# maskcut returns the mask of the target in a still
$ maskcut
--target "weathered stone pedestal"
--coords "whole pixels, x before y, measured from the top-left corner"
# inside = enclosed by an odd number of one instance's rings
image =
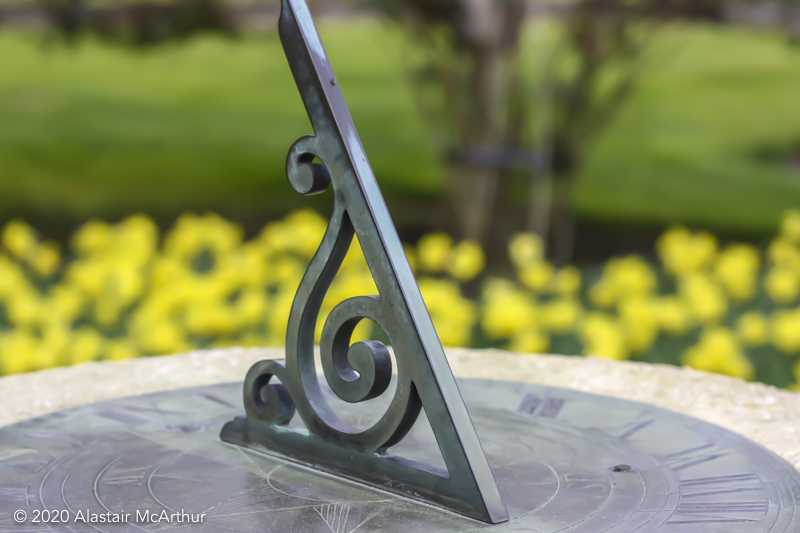
[[[772,450],[800,470],[800,395],[768,386],[675,367],[637,363],[620,363],[591,358],[521,355],[491,350],[482,351],[449,349],[447,355],[455,376],[527,382],[591,392],[650,404],[686,414],[732,430]],[[43,414],[105,400],[179,388],[242,380],[252,364],[261,359],[282,358],[283,349],[234,349],[201,351],[171,356],[145,358],[121,362],[92,363],[0,378],[0,426]]]

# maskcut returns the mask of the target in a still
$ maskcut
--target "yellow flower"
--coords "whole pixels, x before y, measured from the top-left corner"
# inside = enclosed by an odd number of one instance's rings
[[[38,347],[38,340],[29,330],[22,328],[17,328],[9,332],[0,334],[0,364],[3,374],[12,374],[26,372],[33,368],[33,363],[34,355]]]
[[[589,288],[589,299],[592,304],[597,307],[608,308],[613,307],[616,301],[615,287],[608,281],[601,279]]]
[[[404,251],[410,267],[412,271],[416,274],[417,268],[417,258],[415,249],[408,245],[404,244],[403,247]]]
[[[761,312],[755,311],[749,311],[741,316],[737,321],[737,332],[739,337],[746,346],[753,347],[765,344],[769,339],[769,324],[766,317]]]
[[[24,292],[28,292],[33,290],[25,275],[19,266],[7,258],[4,254],[0,253],[0,301],[7,299]]]
[[[236,318],[232,309],[222,301],[208,301],[203,303],[205,305],[193,306],[187,309],[185,319],[186,331],[192,335],[200,337],[216,337],[228,335],[235,331],[236,323]]]
[[[764,280],[764,286],[767,293],[773,300],[779,303],[789,303],[796,300],[800,291],[800,276],[792,269],[781,266],[775,266],[769,270]]]
[[[675,296],[666,296],[656,299],[654,303],[657,317],[658,325],[661,330],[671,334],[678,335],[684,334],[691,327],[692,323],[691,311],[683,300]]]
[[[622,258],[612,258],[605,264],[602,277],[590,290],[590,300],[596,305],[603,307],[609,307],[613,304],[635,296],[648,296],[655,292],[657,285],[655,273],[645,260],[635,255],[630,255]]]
[[[674,275],[679,276],[701,271],[713,263],[717,252],[717,241],[713,236],[705,232],[697,232],[693,234],[683,227],[676,227],[667,231],[657,240],[656,247],[666,270]]]
[[[773,344],[782,351],[788,354],[794,354],[800,352],[800,309],[793,309],[791,310],[779,310],[772,314],[772,318],[771,339]]]
[[[482,308],[481,325],[483,330],[488,337],[496,339],[503,338],[508,338],[516,332],[526,328],[538,326],[540,313],[532,296],[518,289],[511,283],[505,280],[494,279],[487,283],[483,292],[484,304]]]
[[[800,211],[794,210],[789,210],[784,215],[781,225],[780,231],[781,237],[783,237],[794,243],[800,243]]]
[[[16,326],[32,326],[39,323],[45,318],[46,310],[42,297],[38,292],[31,290],[27,290],[18,294],[7,302],[6,312],[9,322]]]
[[[449,261],[447,267],[448,274],[459,281],[466,282],[471,280],[481,273],[485,265],[485,259],[483,251],[480,245],[477,241],[470,239],[465,239],[452,249]]]
[[[23,261],[32,268],[34,272],[40,276],[51,276],[57,272],[60,264],[60,254],[58,242],[50,241],[40,243],[35,231],[25,223],[18,220],[14,220],[6,225],[2,234],[2,241],[6,248],[12,255]]]
[[[260,288],[267,284],[271,276],[270,267],[269,262],[262,249],[251,242],[243,245],[237,253],[228,258],[228,262],[232,264],[234,269],[238,271],[245,286],[253,288]]]
[[[66,363],[72,365],[99,359],[104,347],[105,339],[101,334],[92,328],[84,326],[73,333],[67,350]]]
[[[769,259],[773,264],[787,268],[796,271],[800,270],[800,251],[795,243],[784,237],[779,237],[771,242],[767,250],[767,255]]]
[[[266,321],[267,331],[267,344],[271,346],[284,346],[286,342],[288,320],[295,294],[295,289],[290,287],[282,286],[269,300],[267,319]]]
[[[29,259],[38,246],[39,241],[34,230],[29,225],[22,221],[18,220],[13,220],[4,227],[1,238],[4,245],[9,252],[14,256],[21,259]]]
[[[444,233],[432,233],[424,236],[420,239],[417,245],[417,254],[420,270],[432,273],[440,273],[446,268],[452,249],[453,245],[451,237]]]
[[[190,348],[184,333],[181,328],[167,317],[156,319],[134,330],[134,340],[141,351],[146,354],[155,355],[160,355],[183,352]]]
[[[580,302],[573,298],[567,297],[563,297],[552,300],[541,307],[541,321],[544,327],[556,333],[563,334],[573,331],[583,312]]]
[[[754,367],[740,349],[734,332],[724,327],[715,327],[704,330],[698,344],[688,349],[684,354],[682,358],[684,364],[699,370],[718,373],[745,379],[752,379],[754,375]]]
[[[540,330],[535,328],[525,328],[514,333],[511,338],[508,347],[509,351],[521,353],[533,353],[538,354],[545,353],[549,346],[550,340],[548,336]]]
[[[316,212],[310,209],[302,209],[291,212],[284,220],[283,223],[288,230],[291,236],[290,245],[290,250],[304,258],[309,259],[315,254],[321,242],[327,228],[328,222]]]
[[[91,298],[97,298],[103,291],[111,264],[108,260],[102,259],[97,260],[89,259],[73,261],[68,267],[65,273],[65,279],[74,286],[80,289],[83,293]]]
[[[123,307],[119,299],[111,297],[104,297],[95,302],[93,317],[96,324],[103,327],[109,327],[115,325],[119,321],[123,308]]]
[[[568,296],[577,295],[581,288],[581,273],[579,269],[575,267],[566,267],[559,270],[556,274],[552,282],[554,292],[561,295]]]
[[[378,291],[372,278],[368,271],[360,271],[350,270],[341,273],[335,278],[324,299],[324,305],[330,309],[341,302],[351,297],[365,295],[377,295]]]
[[[580,338],[584,345],[584,355],[590,355],[606,359],[617,360],[624,360],[629,357],[623,329],[612,316],[597,312],[592,312],[587,314],[580,324]]]
[[[61,260],[60,253],[60,248],[58,244],[52,241],[46,241],[37,247],[29,259],[29,264],[36,273],[41,276],[51,276],[57,273],[59,269]]]
[[[104,359],[116,361],[121,361],[139,357],[140,353],[136,348],[134,343],[127,339],[107,340],[105,350]]]
[[[114,245],[113,250],[114,254],[137,267],[144,266],[156,252],[158,244],[158,229],[154,221],[145,215],[139,214],[126,218],[114,228]]]
[[[760,255],[758,249],[750,245],[738,244],[731,244],[720,253],[715,266],[715,275],[732,299],[738,302],[748,301],[753,297],[760,265]]]
[[[508,248],[509,256],[512,262],[517,269],[521,269],[530,263],[542,261],[544,253],[544,247],[543,242],[540,236],[532,233],[517,233],[510,239]]]
[[[235,304],[235,320],[239,327],[260,324],[265,318],[268,306],[266,296],[263,290],[253,289],[249,289],[240,294]]]
[[[620,319],[625,328],[627,345],[630,350],[636,353],[640,353],[650,348],[657,339],[659,331],[659,321],[658,310],[654,302],[642,296],[636,296],[625,299],[619,306],[619,313]]]
[[[555,269],[553,265],[543,260],[538,260],[527,263],[518,269],[518,278],[520,282],[524,287],[537,292],[544,292],[549,286],[553,278]]]
[[[342,263],[342,266],[340,272],[352,271],[364,275],[369,275],[369,268],[360,243],[357,238],[354,238]]]
[[[41,340],[34,356],[35,364],[36,368],[48,368],[58,364],[64,364],[66,351],[70,347],[72,340],[72,333],[66,324],[57,320],[49,320],[40,328],[41,336]]]
[[[223,255],[237,248],[241,243],[243,232],[240,226],[227,221],[217,215],[209,213],[203,217],[199,217],[193,214],[185,214],[180,217],[173,228],[166,235],[164,241],[164,254],[190,260],[205,250],[215,255]]]
[[[472,332],[477,316],[476,304],[462,296],[458,284],[450,280],[426,278],[421,278],[418,283],[422,295],[442,344],[446,346],[468,346],[472,336]]]
[[[109,224],[103,221],[93,219],[83,224],[73,237],[71,243],[72,249],[81,255],[92,255],[106,250],[110,248],[114,245],[115,233]]]
[[[373,336],[373,331],[374,323],[367,319],[362,319],[356,326],[351,336],[351,345],[355,343],[364,341],[371,340]]]
[[[705,324],[718,322],[726,315],[728,308],[727,301],[721,288],[710,276],[703,274],[690,274],[679,280],[679,293],[699,322]]]

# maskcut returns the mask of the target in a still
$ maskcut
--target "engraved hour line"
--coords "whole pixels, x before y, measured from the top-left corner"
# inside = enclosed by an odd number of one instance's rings
[[[150,467],[134,467],[132,468],[115,469],[114,475],[104,477],[104,484],[109,485],[142,485]]]
[[[85,442],[78,440],[70,440],[65,437],[59,439],[59,436],[76,436],[73,434],[68,432],[55,430],[38,430],[36,431],[32,431],[24,434],[25,437],[42,440],[46,440],[74,445],[75,446],[82,446]]]
[[[133,414],[112,410],[100,412],[96,415],[118,421],[125,424],[137,426],[145,424],[149,421]]]
[[[0,466],[7,466],[24,468],[29,466],[33,466],[37,467],[33,470],[33,473],[37,473],[44,467],[51,462],[47,460],[43,460],[41,461],[18,461],[14,462],[8,461],[0,461]]]
[[[342,504],[337,503],[318,506],[313,506],[313,510],[321,517],[332,533],[344,533],[349,516],[350,508],[350,504]]]
[[[678,471],[698,465],[707,462],[712,461],[727,455],[727,453],[715,453],[703,452],[703,451],[717,446],[713,443],[709,443],[704,445],[694,447],[660,457],[672,471]]]
[[[676,509],[666,524],[678,525],[683,524],[714,523],[761,522],[760,518],[750,518],[739,516],[725,516],[732,513],[747,514],[756,513],[766,515],[769,510],[769,499],[733,502],[702,502],[686,500],[692,498],[756,490],[760,488],[761,480],[756,474],[749,473],[689,479],[680,482],[680,499]],[[700,450],[691,449],[687,453]],[[708,449],[707,445],[700,449]],[[707,457],[716,457],[711,454]]]
[[[559,398],[546,397],[543,399],[535,394],[527,393],[524,398],[517,412],[538,416],[545,418],[553,419],[557,417],[566,400]],[[539,405],[543,406],[536,412]]]
[[[731,513],[758,513],[766,515],[769,509],[769,500],[760,500],[758,501],[710,503],[687,503],[681,502],[672,516],[666,523],[675,525],[682,524],[715,523],[760,522],[764,520],[757,518],[714,516],[718,514]],[[671,518],[677,516],[681,518]]]
[[[0,487],[0,501],[19,502],[24,501],[26,506],[29,506],[29,485],[25,485],[25,487]]]
[[[702,496],[708,496],[757,490],[762,487],[762,483],[759,477],[755,474],[744,474],[699,478],[680,481],[681,498],[692,498]]]
[[[230,408],[235,408],[236,406],[229,402],[216,396],[209,393],[200,393],[199,396],[203,397],[210,401],[217,403]]]
[[[179,411],[175,411],[163,410],[157,407],[151,407],[129,406],[125,406],[124,409],[130,411],[146,413],[154,413],[162,415],[168,415],[173,414],[184,415],[187,413]]]
[[[636,433],[644,429],[654,423],[655,421],[654,419],[645,420],[640,422],[620,435],[619,435],[618,439],[624,440],[632,436]]]

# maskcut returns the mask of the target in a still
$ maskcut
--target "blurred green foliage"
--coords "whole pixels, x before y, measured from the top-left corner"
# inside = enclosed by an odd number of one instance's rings
[[[285,183],[284,159],[293,141],[312,130],[276,35],[235,40],[207,37],[143,52],[112,48],[88,40],[75,49],[60,47],[43,49],[37,38],[6,31],[0,33],[0,52],[3,74],[0,78],[0,220],[12,215],[61,217],[77,222],[91,216],[114,218],[141,210],[159,216],[212,208],[239,220],[255,214],[266,218],[307,203]],[[369,155],[387,194],[427,196],[440,194],[441,183],[424,128],[416,115],[396,60],[399,42],[374,23],[322,24],[322,32]]]
[[[284,158],[293,140],[311,131],[276,35],[229,40],[207,36],[145,52],[106,47],[88,39],[76,48],[44,47],[40,38],[7,30],[0,33],[0,220],[20,215],[42,227],[40,219],[57,220],[68,226],[93,215],[113,219],[142,210],[162,219],[187,210],[213,209],[235,220],[274,216],[309,202],[295,195],[285,183]],[[800,50],[767,33],[683,24],[664,34],[654,44],[641,85],[589,157],[576,182],[573,199],[579,216],[660,225],[670,221],[746,233],[763,234],[774,229],[783,209],[800,205],[800,168],[789,163],[800,142]],[[398,32],[372,19],[321,22],[320,30],[384,192],[389,198],[442,199],[445,184],[426,129],[418,117],[401,69],[405,43]],[[328,206],[324,196],[316,206]]]
[[[653,44],[649,66],[622,113],[599,142],[578,176],[573,201],[580,215],[630,222],[667,223],[674,221],[713,228],[742,235],[761,235],[775,228],[780,213],[800,204],[800,48],[786,45],[782,36],[728,27],[676,26]]]

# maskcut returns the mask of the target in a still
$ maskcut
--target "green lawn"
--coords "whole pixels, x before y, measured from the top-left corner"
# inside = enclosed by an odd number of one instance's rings
[[[115,217],[138,209],[168,216],[186,209],[216,209],[238,219],[283,211],[290,205],[308,205],[308,201],[292,191],[285,180],[284,165],[289,146],[300,136],[313,133],[276,35],[235,41],[210,37],[142,53],[116,49],[89,42],[74,50],[57,47],[44,50],[39,39],[3,31],[0,35],[0,222],[11,213],[82,219],[91,216]],[[441,194],[442,183],[426,131],[417,114],[397,60],[400,44],[374,24],[328,23],[320,28],[367,150],[386,193],[428,196]]]
[[[780,214],[787,208],[800,208],[800,158],[794,167],[786,162],[792,150],[800,157],[800,47],[791,47],[778,37],[745,31],[715,28],[676,29],[658,41],[651,55],[653,59],[635,95],[594,150],[579,177],[573,199],[581,215],[630,222],[660,223],[681,222],[742,234],[756,234],[772,231]]]
[[[132,52],[88,42],[77,48],[43,47],[41,38],[0,30],[0,224],[12,215],[71,224],[91,216],[112,218],[141,209],[167,220],[184,209],[214,209],[242,221],[267,216],[310,201],[294,194],[284,181],[284,158],[292,141],[311,130],[276,36],[228,41],[210,37],[146,52]],[[657,41],[644,82],[591,155],[576,183],[573,203],[581,216],[639,224],[689,223],[740,234],[770,232],[783,209],[800,206],[800,166],[786,165],[783,155],[800,148],[800,51],[771,36],[740,30],[687,27],[675,29]],[[320,31],[386,196],[431,199],[443,195],[442,174],[402,73],[400,35],[371,20],[322,22]]]

